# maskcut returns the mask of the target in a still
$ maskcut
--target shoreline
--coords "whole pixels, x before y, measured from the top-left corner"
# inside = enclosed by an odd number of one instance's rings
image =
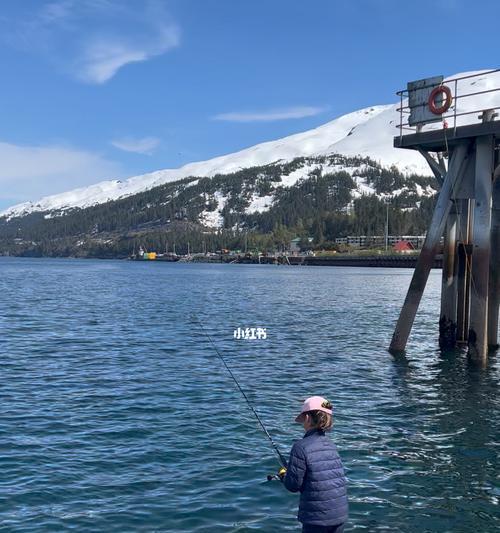
[[[100,257],[50,256],[0,255],[0,258],[33,259],[77,259],[114,260],[121,261],[125,260],[137,262],[172,263],[248,264],[276,265],[285,266],[317,266],[350,267],[393,268],[415,268],[419,256],[374,255],[358,256],[354,255],[336,256],[263,256],[259,257],[233,256],[212,256],[194,255],[190,257],[180,257],[176,259],[164,259],[160,256],[153,260],[125,257]],[[432,269],[441,269],[443,261],[442,254],[438,254],[433,263]]]
[[[162,262],[206,263],[247,264],[267,264],[297,266],[325,266],[348,267],[370,267],[393,268],[413,268],[416,266],[419,254],[405,255],[353,255],[317,256],[288,256],[290,255],[250,257],[241,254],[234,256],[227,256],[225,255],[213,256],[194,255],[190,257],[182,257],[177,260],[157,258],[153,261]],[[438,254],[435,259],[432,268],[442,268],[442,254]],[[147,259],[130,259],[136,261],[148,261]]]

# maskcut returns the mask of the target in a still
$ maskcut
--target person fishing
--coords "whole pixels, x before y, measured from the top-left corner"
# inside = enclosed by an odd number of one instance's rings
[[[332,427],[332,403],[320,396],[312,396],[304,401],[300,414],[295,418],[296,422],[302,424],[306,434],[293,445],[287,465],[281,468],[278,474],[287,490],[301,493],[298,514],[298,519],[303,525],[302,533],[342,533],[348,516],[347,483],[342,463],[334,443],[326,434]]]
[[[343,467],[335,445],[324,433],[332,429],[332,404],[321,396],[313,396],[304,401],[300,415],[296,417],[295,421],[302,424],[306,432],[303,438],[295,443],[291,451],[289,461],[283,455],[231,369],[201,322],[194,315],[193,318],[209,341],[255,417],[275,452],[281,467],[277,476],[267,475],[268,481],[279,478],[290,492],[301,492],[298,519],[303,525],[303,533],[342,533],[348,516],[347,485]]]

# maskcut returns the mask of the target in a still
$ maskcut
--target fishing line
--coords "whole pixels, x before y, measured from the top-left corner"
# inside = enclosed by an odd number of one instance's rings
[[[243,396],[248,406],[249,407],[259,423],[263,431],[269,440],[279,459],[279,461],[282,467],[286,468],[287,462],[285,458],[282,454],[256,411],[250,402],[246,394],[240,385],[237,379],[226,362],[224,358],[219,351],[215,343],[202,324],[197,317],[193,315],[194,320],[198,323],[202,331],[208,339],[213,347],[216,353],[224,365],[226,369],[234,381],[237,387]]]

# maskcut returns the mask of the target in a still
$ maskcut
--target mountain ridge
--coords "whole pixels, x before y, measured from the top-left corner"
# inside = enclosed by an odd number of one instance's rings
[[[431,172],[422,157],[415,151],[393,148],[393,137],[397,134],[399,121],[398,103],[372,106],[340,116],[316,128],[275,140],[262,143],[241,150],[204,161],[189,163],[179,168],[160,170],[122,180],[108,180],[86,187],[45,197],[37,201],[23,202],[0,212],[0,218],[21,216],[38,211],[62,211],[73,208],[84,208],[133,195],[163,184],[189,177],[212,177],[219,174],[228,174],[241,169],[292,160],[299,157],[309,157],[333,154],[368,157],[387,167],[394,165],[402,172],[430,176]],[[466,106],[484,109],[500,105],[500,93],[484,94],[485,90],[500,86],[500,72],[463,80],[457,90],[458,95],[482,91],[482,95],[455,100],[458,114]],[[478,119],[475,116],[458,117],[458,126]],[[487,70],[479,70],[458,74],[450,78],[483,73]],[[442,124],[436,123],[428,127],[439,128]]]
[[[366,122],[380,114],[390,112],[392,122],[397,118],[394,104],[364,108],[339,117],[313,129],[298,133],[273,141],[264,142],[236,152],[199,162],[190,163],[177,169],[166,169],[132,177],[126,180],[107,180],[93,185],[46,197],[34,202],[26,202],[15,205],[1,212],[0,217],[22,216],[35,211],[48,211],[63,210],[77,207],[84,208],[126,197],[163,184],[189,177],[212,177],[218,174],[228,174],[240,169],[293,160],[298,157],[308,157],[336,153],[335,144],[351,136],[357,136],[356,130]],[[399,154],[395,157],[382,152],[381,163],[386,165],[395,164],[407,171],[422,174],[430,173],[418,154]],[[347,147],[348,155],[372,155],[354,152],[358,150]],[[396,150],[391,147],[389,154]]]

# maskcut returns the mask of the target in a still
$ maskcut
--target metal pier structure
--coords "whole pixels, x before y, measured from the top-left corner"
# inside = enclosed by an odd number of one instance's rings
[[[408,83],[406,90],[397,93],[401,97],[399,135],[394,138],[394,147],[419,151],[426,160],[440,185],[440,189],[432,218],[390,345],[390,351],[404,351],[441,238],[444,236],[441,302],[439,329],[439,345],[444,350],[467,343],[470,358],[483,365],[487,360],[488,351],[498,347],[498,328],[500,293],[500,123],[497,119],[497,111],[500,107],[500,69],[489,71],[444,81],[441,76]],[[477,109],[477,101],[491,100],[496,106]],[[476,92],[471,89],[481,80]]]

